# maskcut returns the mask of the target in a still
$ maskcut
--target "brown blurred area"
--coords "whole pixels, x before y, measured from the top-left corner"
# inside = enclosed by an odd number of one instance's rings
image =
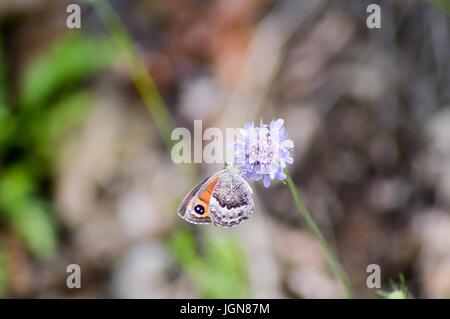
[[[129,32],[139,54],[160,91],[177,126],[192,129],[194,119],[203,119],[203,127],[238,127],[244,122],[284,118],[287,132],[295,145],[294,164],[288,167],[305,202],[346,269],[357,298],[379,298],[366,284],[368,264],[380,264],[383,288],[388,288],[388,280],[403,273],[413,298],[450,298],[450,11],[430,0],[388,1],[163,0],[110,1]],[[309,232],[305,229],[287,187],[278,182],[266,189],[256,182],[257,206],[255,216],[231,230],[205,226],[187,226],[176,214],[177,203],[192,186],[180,177],[119,55],[109,67],[55,93],[58,99],[72,89],[88,89],[92,94],[85,117],[54,148],[45,174],[39,179],[37,192],[48,201],[57,229],[57,247],[52,257],[42,260],[33,255],[22,235],[0,214],[0,235],[5,257],[5,288],[3,296],[29,298],[90,298],[107,297],[130,298],[187,298],[208,296],[179,262],[168,247],[175,230],[188,228],[201,254],[209,238],[231,238],[241,247],[250,298],[341,298],[346,297]],[[22,78],[30,64],[64,36],[74,32],[108,39],[108,34],[94,9],[82,3],[82,28],[78,31],[66,29],[66,5],[77,1],[23,0],[0,2],[0,28],[6,80],[7,107],[20,115]],[[366,6],[378,2],[382,9],[382,29],[366,28]],[[82,289],[66,288],[66,265],[75,263],[82,267]],[[195,165],[202,178],[219,166]],[[0,152],[0,173],[10,165],[11,157]]]

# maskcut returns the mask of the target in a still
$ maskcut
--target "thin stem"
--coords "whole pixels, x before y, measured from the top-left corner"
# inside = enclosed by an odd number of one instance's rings
[[[127,31],[120,18],[107,1],[98,1],[88,0],[95,8],[101,19],[110,33],[112,40],[118,49],[123,58],[132,79],[136,87],[152,117],[157,128],[169,152],[172,146],[171,133],[175,126],[171,116],[165,103],[148,72],[146,66],[142,61],[137,52],[129,36]]]
[[[147,109],[166,147],[168,154],[170,154],[174,142],[171,138],[172,131],[175,127],[175,123],[166,104],[148,71],[147,67],[140,57],[121,19],[111,6],[108,1],[88,0],[84,0],[95,8],[97,13],[111,35],[111,40],[117,48],[120,55],[123,59],[131,78]],[[192,168],[185,166],[181,167],[177,165],[177,170],[189,181],[195,180],[195,173]]]
[[[353,298],[353,294],[351,286],[346,273],[335,254],[333,252],[322,233],[311,216],[307,209],[303,203],[300,197],[296,186],[286,169],[284,171],[287,177],[287,183],[291,191],[294,198],[295,203],[299,212],[309,230],[319,245],[326,257],[329,265],[332,271],[341,283],[346,292],[348,298]]]

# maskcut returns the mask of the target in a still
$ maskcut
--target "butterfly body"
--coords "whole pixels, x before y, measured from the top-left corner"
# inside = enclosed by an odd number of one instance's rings
[[[189,222],[198,224],[205,223],[212,223],[217,226],[228,227],[238,224],[252,215],[254,210],[253,192],[247,182],[235,168],[229,166],[223,170],[220,171],[199,183],[184,199],[181,203],[178,209],[179,216]]]

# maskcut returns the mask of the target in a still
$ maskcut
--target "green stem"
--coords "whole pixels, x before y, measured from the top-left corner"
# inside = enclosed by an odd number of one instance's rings
[[[147,67],[140,57],[134,46],[129,34],[121,19],[111,6],[108,1],[102,0],[86,0],[84,1],[92,5],[109,32],[111,36],[112,41],[117,48],[129,72],[130,76],[148,111],[166,147],[168,154],[170,154],[174,142],[171,138],[172,131],[175,127],[175,123],[166,104],[148,71]],[[181,168],[177,164],[177,170],[189,181],[195,180],[195,173],[192,168],[185,166]]]
[[[351,286],[346,273],[335,254],[333,252],[322,233],[311,216],[307,209],[300,198],[297,188],[295,184],[285,168],[284,171],[287,177],[287,183],[291,191],[294,198],[295,203],[299,212],[309,230],[319,245],[326,257],[329,265],[334,275],[338,278],[346,292],[348,298],[353,298],[353,294]]]
[[[87,0],[85,1],[92,4],[109,32],[114,43],[122,56],[134,84],[142,98],[153,119],[156,126],[169,152],[173,143],[171,139],[171,132],[176,127],[165,103],[147,70],[147,66],[143,63],[136,50],[127,31],[120,18],[111,6],[108,1],[103,1]]]

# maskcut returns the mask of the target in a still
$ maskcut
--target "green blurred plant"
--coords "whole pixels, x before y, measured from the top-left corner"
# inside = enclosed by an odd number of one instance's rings
[[[204,249],[199,253],[199,247],[196,243],[192,231],[185,229],[177,229],[169,242],[169,249],[183,268],[184,270],[206,298],[250,298],[250,294],[248,279],[246,275],[245,258],[243,253],[238,243],[227,236],[212,236],[208,233],[205,233],[202,239],[206,244],[200,247]]]
[[[424,0],[427,2],[431,5],[435,6],[435,7],[444,12],[448,15],[450,15],[450,1],[448,0]]]
[[[46,186],[53,172],[55,155],[62,140],[69,132],[85,118],[92,97],[89,91],[82,88],[82,84],[96,72],[110,64],[114,55],[108,41],[88,38],[77,32],[72,33],[56,41],[49,50],[33,61],[25,69],[14,106],[9,103],[12,98],[10,90],[6,81],[5,70],[6,61],[0,52],[0,223],[6,225],[21,236],[32,254],[42,260],[50,258],[55,252],[57,244],[57,228]],[[7,276],[3,261],[6,257],[0,252],[0,290]]]
[[[401,273],[399,274],[400,282],[400,287],[398,287],[394,280],[390,277],[389,282],[393,290],[392,292],[382,291],[384,290],[379,289],[375,292],[379,295],[388,299],[408,299],[408,289],[406,286],[404,275]]]

